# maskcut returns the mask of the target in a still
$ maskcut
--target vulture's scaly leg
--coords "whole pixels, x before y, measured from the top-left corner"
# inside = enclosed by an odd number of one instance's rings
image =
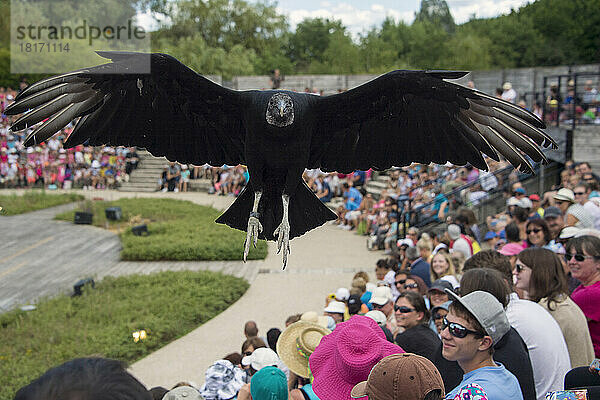
[[[254,248],[256,248],[257,241],[259,233],[263,231],[263,227],[259,220],[258,208],[262,192],[257,190],[254,194],[255,196],[252,211],[250,214],[248,221],[247,234],[246,239],[244,245],[244,249],[243,260],[245,263],[250,249],[250,243],[253,241]]]
[[[290,234],[290,227],[288,217],[289,199],[289,195],[284,194],[282,195],[283,209],[283,216],[281,224],[275,229],[274,234],[276,236],[278,236],[278,254],[283,248],[283,269],[285,269],[287,262],[287,257],[290,252],[289,238]]]

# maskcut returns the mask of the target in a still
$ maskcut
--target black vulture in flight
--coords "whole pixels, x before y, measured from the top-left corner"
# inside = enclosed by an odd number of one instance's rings
[[[347,173],[372,168],[381,170],[414,162],[464,165],[468,163],[480,169],[487,169],[482,153],[498,161],[500,154],[522,171],[532,173],[532,167],[525,155],[537,162],[546,160],[539,146],[557,146],[542,130],[545,124],[531,113],[513,104],[444,80],[461,78],[467,72],[395,70],[346,92],[324,97],[284,90],[238,91],[221,87],[198,74],[168,55],[114,52],[97,52],[113,62],[45,79],[24,89],[5,113],[11,115],[26,113],[11,126],[14,132],[47,120],[27,136],[25,145],[30,146],[45,141],[71,121],[80,118],[65,144],[66,148],[80,144],[140,146],[156,156],[166,156],[169,160],[200,165],[207,163],[213,166],[247,164],[250,176],[248,184],[234,203],[217,221],[247,232],[243,257],[245,261],[251,242],[261,238],[278,241],[278,251],[283,250],[283,266],[287,263],[289,240],[337,217],[311,192],[301,177],[306,167]],[[151,67],[150,74],[131,73],[134,68],[149,60]]]

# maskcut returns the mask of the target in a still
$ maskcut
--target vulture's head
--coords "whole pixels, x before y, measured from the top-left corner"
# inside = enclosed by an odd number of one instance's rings
[[[284,127],[290,125],[294,122],[294,112],[293,103],[291,97],[285,93],[277,92],[269,100],[266,112],[266,121],[270,124],[279,127]]]

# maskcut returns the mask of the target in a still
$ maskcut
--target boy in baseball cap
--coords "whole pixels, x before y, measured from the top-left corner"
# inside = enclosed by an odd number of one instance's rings
[[[442,354],[445,359],[452,361],[457,361],[464,373],[462,382],[447,395],[445,399],[465,398],[471,398],[475,395],[485,394],[489,400],[511,399],[516,400],[523,400],[522,393],[517,378],[502,365],[493,360],[494,345],[511,329],[503,307],[497,299],[489,293],[481,291],[475,291],[462,297],[447,289],[448,296],[453,301],[449,307],[448,314],[443,321],[441,336],[443,346]]]

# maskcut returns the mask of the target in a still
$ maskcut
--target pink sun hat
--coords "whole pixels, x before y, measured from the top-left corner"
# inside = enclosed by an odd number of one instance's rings
[[[309,365],[314,378],[312,387],[316,395],[322,400],[352,400],[350,394],[354,385],[367,379],[372,368],[383,358],[389,355],[404,353],[402,348],[386,340],[384,332],[373,319],[365,316],[354,315],[351,319],[336,326],[332,333],[323,337],[309,359]]]

